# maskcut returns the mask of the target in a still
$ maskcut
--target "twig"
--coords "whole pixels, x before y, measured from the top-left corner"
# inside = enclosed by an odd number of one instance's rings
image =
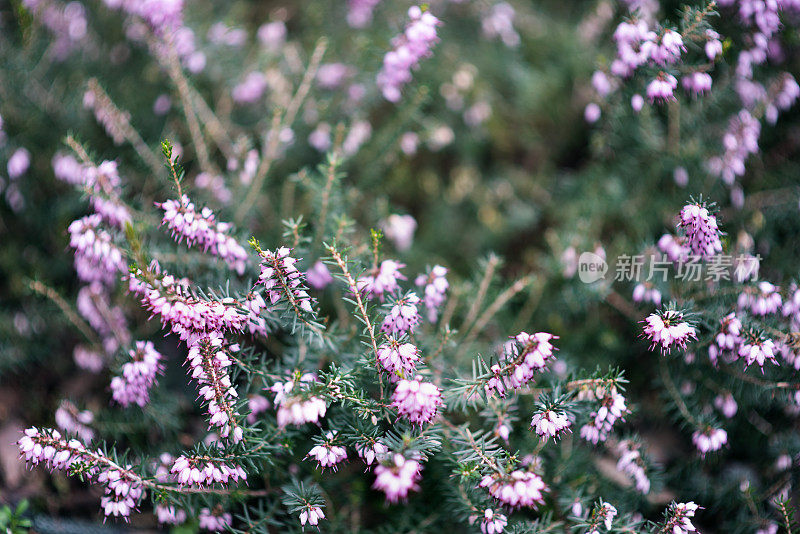
[[[477,316],[487,292],[490,284],[494,276],[495,271],[500,261],[496,255],[492,254],[489,258],[485,272],[480,284],[478,292],[469,311],[467,316],[461,326],[460,330],[463,331],[469,326],[470,326]]]
[[[84,320],[79,317],[77,313],[73,310],[64,298],[53,289],[40,282],[35,280],[30,280],[29,287],[35,292],[46,297],[55,303],[73,325],[77,327],[88,340],[95,345],[101,346],[102,344],[99,338]]]
[[[464,336],[465,338],[463,345],[468,348],[474,340],[483,330],[488,323],[501,308],[512,298],[530,284],[532,280],[530,276],[525,276],[518,280],[497,297],[494,301],[484,312],[480,317]]]

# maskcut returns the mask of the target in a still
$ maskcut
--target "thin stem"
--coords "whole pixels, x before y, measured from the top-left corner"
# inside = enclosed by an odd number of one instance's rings
[[[51,300],[65,315],[72,324],[77,327],[86,338],[93,344],[100,347],[102,344],[99,338],[85,321],[79,317],[77,313],[73,310],[66,300],[53,289],[40,282],[35,280],[31,280],[28,285],[33,291]]]
[[[489,258],[485,272],[479,286],[478,292],[465,320],[462,324],[460,330],[463,331],[471,325],[476,318],[488,290],[490,284],[494,276],[495,271],[500,262],[499,258],[493,254]]]
[[[530,276],[525,276],[518,280],[497,297],[494,301],[485,311],[465,335],[464,346],[469,347],[476,337],[481,333],[488,323],[505,304],[517,294],[530,284],[532,280]]]
[[[664,382],[668,392],[682,414],[691,424],[697,428],[701,428],[701,425],[697,419],[690,413],[679,392],[676,388],[671,378],[666,362],[665,358],[660,358],[660,368],[662,379]]]

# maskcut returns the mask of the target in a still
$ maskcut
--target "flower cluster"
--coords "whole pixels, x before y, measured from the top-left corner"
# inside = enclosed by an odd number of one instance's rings
[[[199,395],[207,403],[210,420],[209,425],[216,427],[220,437],[224,438],[231,436],[234,443],[241,441],[243,432],[237,421],[239,415],[233,407],[238,394],[232,385],[227,369],[232,363],[227,352],[237,352],[240,348],[235,344],[228,344],[220,332],[211,332],[190,342],[188,355],[186,360],[191,370],[191,377],[197,381],[200,386]]]
[[[624,420],[624,415],[629,412],[626,406],[625,398],[613,388],[605,389],[604,390],[600,400],[600,406],[597,411],[593,411],[589,417],[590,421],[582,427],[580,433],[581,437],[594,444],[596,444],[601,441],[605,441],[617,420]]]
[[[228,529],[232,524],[233,515],[216,506],[213,510],[206,508],[201,509],[198,518],[200,528],[213,532],[222,532]]]
[[[149,401],[149,390],[155,383],[157,375],[163,373],[162,357],[150,341],[137,341],[135,350],[129,352],[132,361],[123,364],[121,371],[121,376],[115,376],[111,381],[112,396],[115,401],[126,407],[132,404],[136,404],[143,408]]]
[[[112,235],[106,230],[101,227],[102,217],[98,214],[92,214],[72,222],[68,228],[70,235],[70,245],[75,251],[75,268],[80,279],[89,282],[98,281],[111,286],[127,269],[123,253],[114,243]]]
[[[94,414],[88,410],[80,410],[72,403],[66,400],[61,402],[54,415],[56,425],[60,428],[67,434],[71,434],[76,436],[85,443],[89,443],[94,437],[94,432],[88,425],[94,421]]]
[[[313,314],[312,300],[303,286],[303,275],[294,265],[299,260],[289,255],[292,249],[281,247],[275,251],[263,251],[261,255],[263,259],[258,282],[266,287],[268,298],[273,305],[285,295],[295,307]]]
[[[356,281],[357,289],[371,299],[377,299],[382,302],[385,294],[393,294],[399,290],[398,280],[404,280],[407,278],[399,271],[406,265],[392,260],[386,260],[381,262],[380,266],[360,278]]]
[[[307,522],[310,526],[317,526],[321,519],[325,519],[325,515],[323,511],[320,507],[316,506],[311,506],[301,512],[299,517],[300,519],[301,526],[305,526]]]
[[[182,455],[176,459],[170,470],[179,484],[193,486],[205,486],[215,484],[227,484],[232,481],[246,480],[246,474],[241,466],[233,466],[220,459],[204,457],[187,457]]]
[[[630,440],[621,440],[617,446],[617,451],[620,456],[617,463],[617,470],[629,476],[634,480],[636,489],[643,494],[649,493],[651,484],[649,479],[645,471],[645,464],[641,452],[640,445]]]
[[[520,388],[529,382],[537,371],[541,371],[545,368],[548,361],[553,358],[554,347],[550,341],[559,337],[542,331],[532,334],[522,332],[503,345],[501,364],[493,364],[490,369],[492,375],[485,387],[488,393],[497,392],[501,397],[505,395],[507,390]]]
[[[167,326],[184,341],[188,341],[206,332],[241,331],[247,324],[249,316],[238,312],[234,299],[225,299],[223,302],[204,300],[190,294],[186,281],[175,279],[172,275],[160,273],[158,278],[151,276],[142,280],[137,277],[145,277],[143,273],[139,272],[129,278],[129,290],[141,296],[142,305],[154,315],[159,315],[163,326]],[[156,264],[149,271],[150,276],[160,270]]]
[[[288,423],[298,426],[309,422],[316,423],[326,414],[327,404],[322,398],[311,395],[303,395],[294,389],[298,383],[316,383],[316,377],[310,373],[305,373],[297,380],[288,380],[284,382],[277,382],[269,388],[275,395],[274,402],[277,407],[277,419],[279,427],[285,427]]]
[[[594,510],[592,518],[592,528],[591,526],[587,534],[599,534],[597,527],[598,524],[602,522],[607,530],[611,531],[614,519],[618,512],[614,506],[607,502],[602,502],[602,504]]]
[[[759,316],[763,316],[777,313],[781,309],[782,299],[779,292],[779,288],[766,281],[761,281],[754,287],[746,287],[738,297],[737,304],[740,309],[749,309],[752,314]]]
[[[171,505],[157,504],[154,509],[158,522],[162,524],[166,524],[179,525],[183,523],[187,520],[187,516],[186,511]]]
[[[383,66],[377,77],[377,83],[385,98],[392,102],[398,102],[401,97],[401,87],[412,80],[411,70],[417,67],[420,60],[431,54],[431,49],[438,40],[436,30],[439,20],[429,12],[423,12],[418,6],[413,6],[408,10],[408,15],[411,20],[403,33],[392,40],[393,50],[387,53],[383,61]]]
[[[687,239],[686,243],[694,254],[707,260],[723,250],[720,238],[721,233],[717,224],[716,217],[703,205],[695,203],[686,205],[681,211],[679,225],[685,232]]]
[[[440,265],[435,265],[427,275],[420,274],[415,281],[416,285],[424,288],[423,302],[428,312],[428,319],[430,323],[435,323],[437,319],[439,309],[444,302],[449,285],[448,281],[446,277],[448,269]]]
[[[484,476],[479,484],[480,487],[486,488],[493,497],[511,508],[528,507],[535,509],[544,502],[544,494],[548,489],[542,478],[534,472],[528,471],[516,470],[506,475],[498,473]]]
[[[702,430],[696,430],[692,436],[692,441],[697,449],[703,457],[709,452],[717,451],[723,447],[727,442],[727,433],[724,429],[714,428],[709,426]]]
[[[325,442],[314,446],[307,455],[307,457],[315,458],[320,468],[331,467],[335,472],[337,464],[346,459],[347,457],[346,449],[339,445],[333,444],[336,437],[336,432],[328,432],[325,436]]]
[[[537,435],[546,440],[550,437],[558,438],[561,433],[568,430],[571,425],[569,418],[565,412],[554,409],[545,409],[534,414],[531,423]]]
[[[473,523],[480,517],[481,521],[480,527],[483,534],[497,534],[503,532],[508,523],[507,518],[504,514],[497,513],[490,508],[485,508],[482,518],[479,516],[470,516],[470,523]]]
[[[662,355],[668,353],[672,347],[676,346],[685,351],[687,343],[691,340],[697,338],[695,327],[685,321],[682,313],[674,310],[665,310],[650,315],[643,321],[645,325],[643,329],[644,335],[652,342],[651,349],[652,350],[659,345]]]
[[[387,336],[386,342],[379,346],[377,353],[377,358],[380,365],[393,377],[404,377],[406,374],[413,373],[420,358],[420,352],[418,348],[410,343],[402,343],[392,336]]]
[[[716,365],[719,357],[721,356],[729,363],[738,358],[738,349],[741,342],[742,324],[736,316],[735,312],[731,312],[720,320],[720,327],[708,349],[709,357],[710,361]]]
[[[379,460],[385,456],[389,451],[388,447],[379,441],[375,441],[370,444],[359,445],[356,449],[358,454],[364,461],[369,468],[376,460]]]
[[[173,236],[180,242],[185,239],[189,248],[196,245],[205,251],[224,260],[228,265],[240,275],[244,273],[247,262],[247,252],[230,234],[232,227],[230,223],[218,222],[211,208],[205,207],[198,211],[195,206],[186,195],[182,195],[180,200],[173,199],[155,204],[165,211],[161,223],[169,228]]]
[[[387,501],[393,503],[406,498],[409,492],[419,490],[418,483],[421,478],[421,466],[418,460],[408,458],[396,452],[384,462],[379,463],[375,468],[376,479],[372,487],[385,493]]]
[[[142,480],[130,470],[130,466],[122,468],[108,458],[100,451],[92,452],[77,440],[64,440],[58,431],[33,427],[24,431],[23,437],[17,442],[22,456],[32,465],[45,464],[49,469],[79,472],[88,478],[104,485],[105,493],[101,500],[101,506],[106,516],[111,516],[127,518],[145,493]]]
[[[763,366],[766,360],[770,360],[774,365],[778,364],[775,358],[776,347],[774,341],[752,332],[747,332],[739,344],[738,355],[744,358],[747,366],[757,363],[763,372]]]
[[[689,534],[697,532],[697,530],[691,521],[699,507],[698,505],[693,502],[687,503],[673,503],[668,510],[668,518],[663,531],[675,534]]]
[[[392,405],[398,409],[399,414],[415,424],[420,424],[431,422],[435,416],[440,405],[442,405],[441,390],[431,382],[423,382],[419,376],[411,380],[405,379],[400,379],[392,396]]]
[[[661,292],[649,283],[645,282],[643,283],[638,283],[634,288],[632,298],[634,302],[651,302],[657,306],[660,306],[662,297]]]
[[[420,300],[416,293],[411,292],[396,301],[387,315],[384,320],[381,328],[386,334],[401,336],[407,333],[411,333],[420,321],[420,317],[417,306]]]

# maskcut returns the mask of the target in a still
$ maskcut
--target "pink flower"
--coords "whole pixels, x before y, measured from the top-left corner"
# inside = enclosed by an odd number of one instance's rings
[[[309,285],[315,289],[322,290],[334,280],[327,266],[321,261],[317,261],[306,273],[306,279]]]
[[[218,506],[213,509],[213,511],[208,508],[202,508],[198,517],[199,523],[199,527],[213,532],[221,532],[226,531],[228,527],[232,524],[232,514],[225,512]]]
[[[333,444],[337,432],[328,432],[326,435],[326,442],[315,446],[310,450],[307,456],[314,458],[317,462],[320,468],[330,467],[335,471],[336,465],[347,458],[346,449],[341,446]]]
[[[649,493],[651,483],[645,472],[645,465],[640,452],[640,446],[631,440],[622,440],[617,447],[617,451],[620,455],[617,465],[617,470],[631,477],[635,482],[635,488],[643,494]]]
[[[485,387],[488,393],[496,391],[499,396],[505,396],[506,390],[520,388],[531,380],[536,372],[542,371],[553,357],[554,347],[550,341],[559,337],[545,332],[530,334],[523,331],[503,346],[501,365],[497,363],[490,368],[492,374]]]
[[[295,308],[300,309],[308,313],[313,313],[313,301],[303,286],[303,274],[294,266],[298,259],[290,256],[291,250],[287,247],[281,247],[275,251],[262,251],[261,273],[258,282],[266,287],[269,300],[273,305],[285,296]]]
[[[727,442],[727,434],[725,430],[721,429],[716,429],[711,427],[707,427],[703,430],[698,430],[693,433],[692,440],[697,449],[703,457],[709,452],[720,450]]]
[[[732,394],[727,392],[724,394],[717,395],[714,400],[715,407],[721,411],[725,417],[729,419],[735,416],[738,410],[738,406]]]
[[[126,407],[134,403],[143,408],[149,401],[149,391],[156,381],[156,376],[163,373],[162,355],[154,349],[152,342],[137,341],[136,349],[128,352],[132,361],[123,364],[121,371],[121,376],[114,377],[111,382],[112,397],[117,402]]]
[[[357,289],[363,293],[370,299],[379,299],[382,303],[385,294],[393,294],[399,290],[398,280],[404,280],[407,278],[399,271],[406,265],[392,260],[384,260],[377,269],[373,269],[370,273],[359,278],[356,282]]]
[[[641,283],[638,283],[634,288],[632,296],[634,302],[651,302],[657,306],[661,305],[661,292],[648,282]]]
[[[528,471],[516,470],[507,475],[496,473],[484,476],[479,485],[481,487],[487,488],[488,492],[496,499],[512,508],[527,507],[535,509],[545,501],[543,495],[548,489],[541,477],[535,473]]]
[[[388,334],[401,336],[407,333],[411,333],[420,321],[420,317],[417,306],[420,300],[416,293],[410,292],[405,296],[397,300],[385,318],[383,322],[381,330]]]
[[[448,281],[446,277],[448,269],[439,265],[435,265],[427,275],[420,275],[416,278],[415,282],[417,286],[424,286],[424,293],[423,302],[428,311],[428,318],[429,322],[436,322],[438,315],[438,310],[444,302],[449,285]]]
[[[245,78],[232,89],[231,96],[235,102],[245,104],[256,103],[263,95],[268,86],[267,77],[261,72],[255,71],[247,74]]]
[[[601,441],[605,441],[617,420],[624,420],[624,415],[630,412],[626,406],[625,398],[615,390],[606,391],[600,401],[600,406],[597,411],[591,413],[589,417],[590,421],[582,427],[580,433],[581,437],[594,444],[596,444]]]
[[[677,311],[668,310],[652,314],[645,319],[644,334],[652,343],[651,350],[660,345],[662,354],[668,353],[672,347],[676,346],[685,351],[687,342],[697,338],[695,328],[687,322],[683,320],[683,314]]]
[[[157,504],[155,507],[155,512],[159,523],[164,524],[171,524],[178,525],[183,523],[187,520],[187,515],[185,511],[179,508],[177,508],[171,505]]]
[[[746,287],[743,292],[739,295],[737,302],[739,309],[749,308],[754,315],[763,316],[774,314],[781,308],[782,300],[778,287],[766,281],[761,281],[754,287]]]
[[[591,124],[595,123],[601,116],[602,111],[599,105],[592,102],[587,105],[584,112],[584,117],[587,122]]]
[[[770,360],[774,365],[779,365],[775,358],[775,343],[770,339],[764,339],[751,335],[747,335],[741,343],[738,350],[738,355],[745,358],[747,366],[757,363],[763,372],[763,366],[766,360]]]
[[[246,472],[239,466],[234,466],[221,459],[205,457],[187,457],[182,455],[176,459],[170,471],[174,475],[177,482],[182,485],[195,486],[210,486],[214,484],[220,484],[225,485],[232,481],[246,480]]]
[[[363,459],[367,466],[371,466],[375,461],[383,458],[388,452],[388,447],[379,441],[376,441],[370,445],[366,444],[357,447],[357,454]]]
[[[656,78],[649,83],[646,90],[647,96],[652,103],[657,101],[660,103],[675,99],[673,94],[678,84],[677,79],[670,74],[661,72]]]
[[[30,165],[30,152],[24,148],[18,148],[10,157],[7,164],[7,169],[8,175],[11,180],[15,180],[24,174],[28,169]]]
[[[712,85],[712,78],[708,73],[702,72],[694,72],[684,76],[681,81],[684,89],[689,92],[693,93],[697,96],[710,92]]]
[[[411,380],[401,379],[392,397],[392,405],[398,409],[399,414],[415,424],[429,423],[435,416],[439,406],[442,405],[441,393],[440,389],[430,382],[423,382],[420,377]]]
[[[439,20],[429,12],[423,12],[418,6],[412,6],[407,13],[411,21],[403,33],[392,40],[393,50],[389,51],[384,58],[383,66],[377,77],[377,84],[386,99],[392,102],[398,102],[401,97],[401,87],[412,80],[411,70],[417,67],[420,60],[430,55],[432,47],[438,40],[436,33],[436,26],[440,24]]]
[[[712,363],[716,365],[718,357],[721,355],[726,356],[726,360],[733,361],[738,358],[738,349],[742,339],[742,324],[733,312],[720,319],[720,328],[709,348],[709,357]]]
[[[391,214],[381,225],[386,237],[394,244],[396,249],[401,252],[409,250],[413,242],[414,233],[417,227],[417,223],[413,216],[409,215],[405,215]]]
[[[94,437],[94,431],[88,425],[94,421],[94,414],[88,410],[80,410],[71,402],[64,400],[60,404],[55,413],[55,421],[57,426],[62,429],[65,433],[77,436],[82,442],[89,443]]]
[[[698,532],[691,521],[699,507],[693,502],[687,503],[673,503],[668,510],[668,518],[663,531],[673,534],[690,534]]]
[[[482,534],[497,534],[503,531],[507,525],[507,517],[503,514],[494,512],[491,508],[486,508],[482,517],[480,526]],[[478,517],[473,515],[470,519],[470,523],[474,522]]]
[[[289,424],[297,426],[310,422],[316,423],[326,414],[327,404],[322,398],[311,395],[304,395],[301,387],[295,387],[301,384],[306,384],[316,382],[316,377],[309,372],[300,377],[299,381],[289,380],[285,382],[276,382],[270,389],[275,395],[274,402],[278,409],[277,416],[278,425],[282,428]]]
[[[417,363],[420,359],[419,349],[411,343],[400,343],[394,336],[388,336],[386,342],[378,348],[377,357],[378,361],[382,367],[394,377],[404,377],[408,374],[414,371]]]
[[[305,526],[307,522],[310,526],[317,526],[320,520],[325,518],[324,512],[320,507],[316,506],[310,506],[306,509],[301,512],[299,517],[301,526]]]
[[[548,410],[534,414],[531,424],[537,434],[546,440],[550,437],[557,438],[561,432],[569,429],[571,423],[566,413],[548,409]]]
[[[419,491],[418,481],[421,479],[421,465],[417,460],[405,458],[402,454],[396,453],[390,457],[387,463],[380,463],[375,468],[376,478],[372,488],[379,489],[385,493],[387,501],[393,503],[406,498],[409,491]]]
[[[681,35],[673,30],[665,29],[660,37],[650,49],[650,58],[656,63],[663,66],[669,63],[676,63],[680,58],[681,52],[686,50]]]
[[[631,98],[631,106],[635,113],[640,112],[644,105],[644,98],[639,94],[634,94]]]
[[[721,234],[715,216],[709,212],[705,205],[696,203],[687,205],[681,210],[679,227],[683,229],[687,239],[686,243],[693,253],[705,259],[710,258],[722,251]]]

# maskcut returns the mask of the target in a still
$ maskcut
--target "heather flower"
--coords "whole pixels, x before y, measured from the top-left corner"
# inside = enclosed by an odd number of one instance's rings
[[[722,139],[722,143],[725,150],[722,156],[711,158],[708,163],[709,169],[712,173],[719,175],[726,184],[732,185],[737,177],[743,175],[745,171],[745,162],[749,155],[759,152],[758,141],[761,129],[761,124],[748,110],[742,109],[738,114],[731,117],[727,130]]]
[[[644,282],[642,283],[638,283],[634,288],[632,296],[634,302],[651,302],[657,306],[660,306],[661,302],[661,292],[648,282]]]
[[[270,408],[271,404],[269,400],[261,395],[254,394],[248,396],[248,407],[250,412],[247,416],[248,423],[252,424],[256,422],[258,418],[258,415]]]
[[[299,517],[300,519],[301,526],[305,526],[307,522],[310,526],[317,526],[320,520],[325,518],[324,512],[320,507],[314,506],[309,506],[308,509],[301,512]]]
[[[601,116],[602,111],[598,104],[594,103],[589,103],[586,107],[584,113],[584,117],[587,122],[592,124],[598,121]]]
[[[328,63],[320,66],[317,72],[317,82],[319,86],[325,89],[334,89],[342,85],[348,77],[352,75],[354,69],[342,63]]]
[[[675,263],[680,263],[686,261],[691,251],[686,242],[686,238],[682,236],[677,237],[670,234],[665,234],[658,240],[657,245],[658,249],[666,255],[669,260]]]
[[[336,432],[328,432],[325,436],[325,442],[314,446],[307,455],[307,457],[315,458],[320,468],[330,467],[335,471],[336,465],[347,458],[346,450],[344,447],[333,444],[337,433]]]
[[[238,398],[238,394],[232,384],[227,369],[232,363],[228,353],[239,351],[238,344],[228,344],[220,332],[211,332],[189,342],[189,350],[186,361],[191,369],[191,376],[200,386],[199,395],[207,404],[209,419],[209,428],[216,427],[220,437],[225,438],[230,436],[234,443],[241,441],[243,432],[237,421],[239,415],[234,408],[234,404]]]
[[[738,358],[738,349],[742,339],[742,325],[734,312],[732,312],[720,320],[720,328],[709,348],[709,357],[712,363],[716,365],[717,360],[720,355],[726,356],[730,362]]]
[[[215,532],[219,532],[226,531],[228,527],[232,525],[232,514],[225,512],[219,507],[215,507],[213,511],[208,508],[201,508],[198,518],[200,528]]]
[[[309,135],[308,138],[309,145],[311,146],[320,152],[325,152],[329,150],[332,145],[331,132],[331,125],[325,122],[321,122],[317,126]]]
[[[392,398],[392,405],[398,409],[399,414],[407,419],[412,423],[421,424],[431,422],[435,416],[438,408],[442,403],[441,393],[440,389],[430,382],[423,382],[420,377],[411,380],[401,379],[398,383]]]
[[[420,358],[420,352],[418,348],[410,343],[401,343],[393,336],[387,336],[386,342],[379,347],[377,353],[377,359],[380,365],[389,373],[394,377],[404,377],[408,374],[413,373]]]
[[[26,430],[17,443],[21,454],[27,462],[33,465],[43,464],[52,470],[63,470],[68,472],[75,466],[80,466],[84,476],[105,486],[105,494],[101,499],[101,506],[106,516],[124,517],[126,520],[144,494],[144,489],[141,479],[131,471],[131,466],[119,466],[101,453],[88,450],[80,441],[73,439],[68,441],[62,438],[60,432],[50,429],[38,429],[33,427]]]
[[[93,214],[72,222],[68,229],[70,236],[70,245],[75,251],[75,268],[79,278],[87,282],[92,282],[96,281],[111,285],[119,278],[120,274],[127,271],[127,265],[123,257],[123,252],[114,244],[112,235],[100,226],[102,220],[100,214]]]
[[[685,233],[687,239],[686,243],[693,253],[705,259],[710,258],[722,251],[721,235],[716,218],[704,205],[695,203],[684,206],[681,212],[679,226]]]
[[[685,167],[679,166],[674,169],[673,174],[673,179],[676,185],[680,187],[686,187],[689,181],[689,177],[688,172]]]
[[[417,67],[420,60],[430,55],[432,46],[438,41],[436,30],[439,20],[429,12],[423,12],[418,6],[413,6],[408,10],[408,15],[411,20],[403,33],[392,40],[393,50],[387,53],[384,59],[382,68],[377,77],[377,83],[385,98],[392,102],[398,102],[401,97],[401,87],[412,80],[411,70]]]
[[[369,468],[375,461],[383,458],[389,451],[388,447],[379,441],[376,441],[371,444],[367,444],[361,445],[356,448],[358,454],[364,461]]]
[[[561,432],[568,430],[571,425],[569,418],[565,412],[552,409],[547,409],[534,414],[531,423],[537,435],[546,440],[550,437],[558,438]]]
[[[696,528],[691,521],[699,507],[693,502],[687,503],[675,503],[671,504],[668,510],[668,517],[663,531],[673,534],[689,534],[697,532]]]
[[[82,345],[76,345],[73,352],[73,358],[77,366],[82,369],[94,373],[99,373],[103,368],[105,364],[102,356],[97,352],[89,349]]]
[[[507,517],[503,514],[494,512],[491,508],[486,508],[481,519],[480,529],[483,534],[496,534],[502,532],[507,525]],[[474,523],[478,516],[470,516],[470,523]]]
[[[94,437],[94,432],[89,426],[94,420],[94,414],[89,410],[80,410],[71,402],[64,400],[60,404],[55,413],[55,419],[56,425],[66,433],[76,436],[84,443],[89,443]]]
[[[676,63],[680,58],[681,52],[686,50],[681,35],[673,30],[665,29],[658,40],[651,46],[646,47],[650,53],[650,58],[656,63],[663,66],[669,63]]]
[[[761,281],[754,287],[746,287],[738,297],[737,304],[740,309],[749,309],[752,314],[759,316],[764,316],[774,314],[781,308],[782,302],[778,287],[766,281]]]
[[[381,330],[387,334],[401,336],[404,334],[412,332],[421,319],[418,310],[419,298],[415,293],[411,292],[396,301],[385,318],[382,325]]]
[[[228,464],[222,459],[206,457],[189,457],[182,455],[176,459],[170,470],[179,484],[198,487],[219,484],[225,485],[232,481],[246,480],[246,474],[242,467]]]
[[[385,294],[393,294],[399,290],[398,280],[404,280],[407,278],[399,271],[406,265],[392,260],[386,260],[381,263],[379,267],[370,271],[369,274],[360,277],[356,282],[357,289],[366,295],[369,299],[377,299],[383,302]]]
[[[185,522],[187,518],[187,514],[184,510],[171,505],[157,504],[155,507],[155,511],[158,522],[162,524],[166,524],[179,525]]]
[[[275,395],[274,402],[278,409],[277,416],[278,425],[282,428],[289,424],[298,426],[310,422],[316,423],[326,414],[327,404],[322,398],[314,396],[301,396],[295,386],[299,384],[316,382],[316,377],[309,372],[300,377],[299,381],[290,380],[275,383],[270,389]]]
[[[160,353],[154,349],[152,342],[137,341],[136,349],[129,352],[132,361],[123,364],[121,371],[121,376],[114,377],[111,382],[112,398],[124,407],[134,403],[143,408],[149,401],[149,390],[155,384],[156,376],[163,373],[162,357]]]
[[[409,491],[419,491],[418,481],[421,479],[421,465],[417,460],[406,458],[401,454],[395,453],[384,462],[379,463],[375,468],[376,479],[372,487],[385,492],[387,502],[393,503],[406,498]]]
[[[413,216],[409,215],[404,215],[392,214],[383,222],[381,226],[385,236],[394,244],[396,249],[401,252],[409,250],[413,242],[414,233],[417,227],[417,223]]]
[[[719,40],[720,36],[717,32],[711,29],[707,29],[706,32],[707,41],[704,46],[704,50],[709,60],[714,61],[717,56],[722,54],[723,49],[722,42]]]
[[[79,289],[76,302],[78,311],[102,338],[103,349],[110,354],[114,352],[121,346],[127,346],[130,342],[130,334],[124,312],[121,307],[109,305],[110,297],[107,289],[100,282],[94,282]]]
[[[260,276],[258,280],[267,290],[267,295],[271,303],[275,304],[285,296],[297,311],[301,309],[308,313],[313,313],[312,300],[303,286],[303,275],[294,264],[299,260],[290,256],[291,250],[287,247],[281,247],[274,251],[265,251],[261,252],[262,259]]]
[[[617,470],[625,474],[634,480],[636,489],[643,494],[649,493],[651,483],[645,472],[645,464],[640,451],[640,446],[636,443],[630,440],[622,440],[617,447],[617,451],[620,456],[616,465]]]
[[[629,413],[624,397],[613,388],[610,390],[606,390],[605,394],[600,400],[600,406],[597,410],[592,412],[589,417],[589,422],[582,427],[580,433],[581,437],[594,444],[596,444],[601,441],[605,441],[617,420],[624,420],[624,415]]]
[[[426,276],[422,274],[417,277],[415,281],[416,285],[424,288],[423,302],[428,312],[428,320],[432,323],[436,322],[438,315],[438,310],[444,302],[449,283],[446,277],[448,270],[444,266],[435,265]]]
[[[649,83],[646,89],[647,96],[651,103],[657,102],[661,103],[675,99],[673,94],[678,84],[677,79],[670,74],[661,72],[656,78]]]
[[[497,392],[502,398],[508,389],[518,389],[528,383],[533,377],[536,372],[541,372],[546,366],[547,362],[553,358],[554,347],[550,341],[559,337],[543,332],[532,334],[522,332],[503,345],[501,362],[492,366],[490,370],[492,374],[485,387],[488,393]]]
[[[484,476],[479,484],[480,487],[486,488],[493,497],[511,508],[528,507],[537,509],[539,505],[544,504],[544,499],[543,495],[548,489],[541,477],[535,473],[528,471],[516,470],[506,475],[498,473]]]
[[[189,247],[197,245],[207,252],[222,259],[234,270],[240,275],[244,273],[247,260],[247,252],[230,234],[232,227],[229,223],[218,222],[210,208],[205,207],[198,212],[194,205],[187,196],[183,195],[180,200],[170,200],[156,205],[164,210],[162,223],[168,227],[175,238],[180,242],[185,238]]]
[[[703,457],[709,452],[720,450],[727,442],[727,435],[726,431],[722,429],[717,429],[709,426],[702,430],[698,430],[693,433],[692,440],[697,449]]]
[[[257,32],[257,36],[262,45],[272,52],[276,52],[281,49],[286,39],[287,33],[287,29],[285,23],[281,21],[274,21],[260,26]]]
[[[684,76],[681,81],[684,89],[688,92],[690,92],[697,96],[710,92],[712,85],[712,78],[708,73],[702,72],[694,72]]]
[[[350,26],[354,28],[365,28],[371,23],[373,16],[373,10],[380,0],[348,0],[348,8],[347,21]]]
[[[634,112],[636,113],[640,112],[644,105],[644,99],[641,95],[637,93],[631,97],[631,106]]]
[[[249,104],[257,102],[263,95],[268,85],[266,76],[261,72],[255,71],[247,74],[243,80],[232,89],[231,96],[236,103],[243,104]]]
[[[775,344],[771,339],[765,339],[752,333],[744,337],[739,346],[738,355],[745,358],[746,366],[749,366],[756,362],[763,372],[763,366],[766,360],[770,360],[774,365],[779,365],[775,358],[775,353],[776,349]]]
[[[483,35],[490,40],[499,37],[507,47],[512,48],[518,46],[520,42],[520,37],[513,25],[515,14],[514,8],[508,2],[499,2],[491,6],[488,12],[482,13],[481,20],[481,27]]]
[[[683,320],[684,316],[681,312],[670,310],[658,312],[650,315],[642,322],[645,323],[643,331],[645,336],[652,342],[650,349],[652,350],[660,345],[661,354],[667,354],[673,346],[684,350],[686,349],[686,344],[691,340],[697,338],[695,328],[689,323]]]
[[[731,393],[727,392],[723,394],[717,395],[714,400],[714,406],[728,419],[734,417],[738,410],[738,406],[734,398]]]
[[[10,157],[7,164],[7,169],[8,175],[11,180],[15,180],[24,174],[28,169],[30,165],[30,152],[24,148],[18,148]]]

